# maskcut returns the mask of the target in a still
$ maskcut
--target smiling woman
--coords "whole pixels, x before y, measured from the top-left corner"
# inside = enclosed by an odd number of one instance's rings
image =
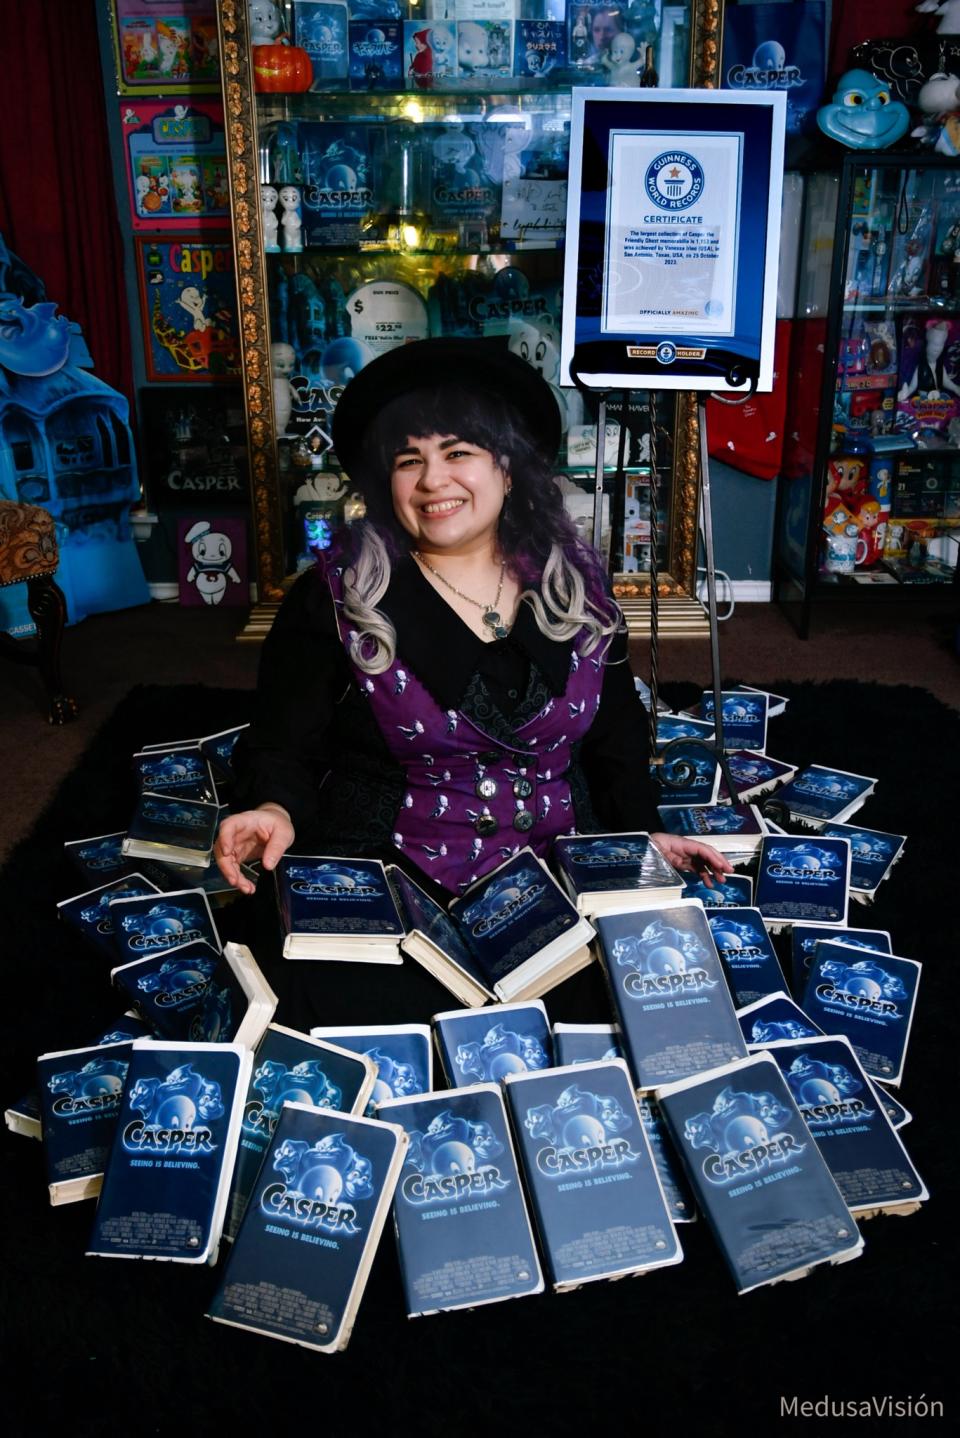
[[[576,831],[654,830],[658,825],[648,771],[644,717],[627,663],[626,634],[598,555],[577,537],[550,467],[560,439],[560,415],[550,388],[528,365],[493,342],[428,340],[401,347],[378,358],[347,385],[333,420],[335,451],[366,500],[367,520],[342,532],[323,570],[302,576],[285,602],[264,648],[253,728],[235,756],[240,780],[236,811],[221,827],[216,857],[229,881],[250,892],[238,864],[259,855],[269,870],[296,838],[299,852],[369,855],[398,861],[443,898],[457,893],[526,844],[545,857],[555,836]],[[663,836],[662,846],[673,861],[727,870],[725,859],[697,842]]]

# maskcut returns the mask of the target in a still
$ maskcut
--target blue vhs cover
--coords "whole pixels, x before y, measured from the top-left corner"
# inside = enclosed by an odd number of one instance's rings
[[[374,21],[364,20],[351,20],[349,27],[349,75],[350,87],[352,91],[403,90],[403,22],[378,18]]]
[[[280,860],[275,871],[279,906],[287,937],[284,944],[284,955],[289,957],[305,939],[311,953],[322,953],[324,939],[359,940],[399,938],[405,933],[381,862],[372,860],[307,857],[287,854]]]
[[[119,1112],[131,1053],[130,1040],[41,1055],[37,1062],[44,1156],[51,1203],[56,1204],[95,1196],[99,1191]]]
[[[450,988],[449,977],[444,977],[442,962],[444,958],[468,978],[468,984],[463,993],[479,998],[470,987],[474,985],[490,998],[494,997],[491,978],[470,948],[465,934],[444,908],[428,895],[395,864],[388,867],[388,876],[406,934],[401,941],[401,949],[420,962]],[[435,956],[421,950],[417,935],[438,952]],[[453,990],[460,997],[459,984]]]
[[[450,913],[463,928],[468,942],[487,975],[490,988],[508,978],[521,964],[576,927],[581,918],[558,885],[530,849],[524,848],[450,904]]]
[[[348,73],[348,8],[344,0],[296,0],[293,13],[294,43],[308,53],[313,71],[312,91],[320,91],[341,88],[334,82],[345,81]]]
[[[217,796],[209,764],[196,746],[163,751],[145,751],[134,754],[133,764],[140,790],[168,796],[215,803]]]
[[[658,749],[665,744],[681,738],[697,738],[710,741],[715,733],[714,723],[680,714],[673,715],[667,714],[658,716],[656,738]]]
[[[467,1307],[542,1292],[543,1283],[500,1089],[487,1083],[412,1100],[393,1100],[379,1109],[387,1121],[400,1123],[411,1139],[396,1195],[394,1217],[408,1314],[412,1316]]]
[[[876,781],[871,778],[814,764],[802,770],[778,791],[777,799],[787,805],[791,814],[818,824],[825,821],[840,822],[851,814],[873,790]]]
[[[789,1040],[802,1039],[817,1036],[823,1032],[795,1002],[784,992],[776,992],[738,1009],[738,1018],[747,1046],[751,1051]]]
[[[505,1092],[527,1190],[530,1196],[548,1272],[555,1290],[574,1287],[588,1281],[645,1272],[683,1259],[624,1061],[616,1060],[505,1078]]]
[[[704,749],[698,741],[680,739],[670,750],[662,765],[650,769],[657,805],[711,804],[716,801],[720,772],[716,756]]]
[[[761,841],[756,891],[756,906],[770,926],[776,928],[796,920],[839,926],[847,923],[850,851],[849,840],[818,836],[814,839],[784,835],[770,835]]]
[[[892,947],[889,933],[885,931],[796,923],[791,927],[791,988],[795,996],[802,998],[805,991],[816,943],[820,940],[835,941],[874,952],[892,954]]]
[[[392,1124],[288,1102],[285,1106],[251,1194],[244,1219],[208,1316],[219,1321],[324,1352],[338,1351],[347,1345],[369,1268],[383,1229],[406,1144],[405,1134]]]
[[[449,1011],[434,1015],[432,1021],[437,1047],[448,1083],[453,1088],[479,1083],[498,1082],[507,1074],[547,1068],[553,1064],[553,1043],[545,1007],[541,1001],[534,1000],[526,1003]]]
[[[360,239],[362,221],[374,205],[372,141],[370,125],[300,120],[297,125],[298,147],[303,174],[301,194],[302,218],[302,240],[304,245],[332,246],[355,243]]]
[[[197,888],[165,892],[160,899],[152,894],[130,898],[114,899],[111,904],[111,915],[115,931],[115,951],[121,963],[159,954],[186,944],[202,941],[219,953],[222,947],[206,894]]]
[[[664,1121],[658,1105],[652,1096],[640,1094],[637,1099],[639,1111],[668,1209],[675,1224],[696,1221],[696,1205],[685,1170]]]
[[[726,875],[721,881],[715,878],[708,884],[705,879],[692,878],[685,883],[682,898],[698,900],[706,909],[749,908],[753,902],[753,881],[749,876],[735,873]]]
[[[116,913],[111,910],[112,903],[119,898],[132,898],[157,895],[160,890],[139,872],[116,878],[97,888],[58,903],[57,908],[60,917],[114,962],[117,953]]]
[[[199,739],[200,752],[210,763],[216,781],[233,779],[232,757],[236,743],[242,733],[249,728],[249,724],[243,724]]]
[[[137,855],[139,845],[148,845],[153,853],[154,846],[175,851],[179,854],[186,852],[200,856],[209,855],[215,839],[221,811],[217,804],[191,800],[143,791],[140,795],[125,838],[122,842],[124,853]]]
[[[921,965],[915,961],[892,955],[863,954],[840,942],[819,941],[801,1006],[827,1034],[846,1034],[869,1076],[896,1087],[901,1080],[918,988]]]
[[[269,1025],[258,1046],[243,1111],[238,1153],[229,1198],[223,1237],[230,1241],[236,1237],[249,1197],[272,1140],[285,1102],[350,1113],[362,1111],[375,1080],[370,1063],[330,1044],[277,1025]]]
[[[366,1058],[374,1065],[375,1074],[366,1112],[372,1116],[377,1105],[392,1098],[399,1098],[430,1092],[433,1087],[433,1074],[431,1032],[427,1025],[406,1024],[387,1026],[347,1026],[311,1028],[311,1036],[325,1040]]]
[[[233,964],[201,939],[175,949],[153,954],[112,971],[111,978],[156,1034],[168,1040],[198,1042],[227,1042],[238,1038],[253,996],[245,989]],[[266,993],[267,998],[276,1003],[275,996]]]
[[[765,794],[783,780],[796,774],[796,767],[762,754],[746,750],[733,750],[727,754],[727,760],[738,798],[744,800]],[[725,780],[721,775],[717,797],[723,800],[731,799]]]
[[[681,836],[706,837],[740,836],[746,837],[763,835],[766,831],[753,805],[738,802],[731,804],[703,805],[662,805],[658,811],[666,832]]]
[[[137,864],[123,853],[122,843],[127,831],[122,830],[111,834],[64,842],[64,851],[86,881],[93,885],[100,885],[115,878],[128,876],[137,870]]]
[[[600,916],[597,923],[608,984],[630,1068],[640,1089],[649,1089],[744,1056],[746,1049],[707,920],[700,903],[684,901],[628,914]]]
[[[851,1212],[858,1217],[870,1216],[878,1211],[914,1212],[928,1195],[866,1073],[860,1065],[848,1039],[837,1035],[785,1044],[772,1051],[804,1119],[823,1156]]]
[[[554,862],[571,897],[608,893],[661,891],[666,888],[679,892],[684,881],[646,833],[614,833],[566,836],[560,836],[554,840],[553,854]]]
[[[575,1024],[555,1023],[553,1027],[554,1052],[556,1065],[562,1067],[624,1057],[615,1028],[610,1024]]]
[[[662,1090],[659,1099],[664,1118],[686,1164],[699,1205],[706,1217],[741,1293],[789,1277],[799,1277],[816,1264],[854,1259],[862,1249],[860,1234],[773,1058],[766,1052]]]
[[[240,1045],[169,1043],[145,1039],[134,1042],[125,1090],[88,1252],[92,1256],[141,1257],[193,1263],[215,1262],[237,1147],[243,1100],[248,1084],[252,1054]]]
[[[707,915],[711,933],[726,974],[736,1008],[741,1008],[765,996],[785,989],[785,979],[758,909],[730,907]]]
[[[768,698],[766,693],[749,693],[741,691],[722,691],[720,698],[722,709],[724,750],[749,750],[763,753],[766,747]],[[712,691],[704,690],[699,710],[701,719],[708,723],[713,722],[715,714],[714,695]]]
[[[820,831],[824,836],[847,838],[851,845],[851,863],[850,886],[852,895],[872,896],[898,860],[905,844],[907,837],[845,824],[826,823]]]

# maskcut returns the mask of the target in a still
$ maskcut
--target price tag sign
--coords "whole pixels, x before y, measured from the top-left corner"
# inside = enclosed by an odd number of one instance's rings
[[[423,299],[411,286],[399,281],[378,279],[360,286],[346,300],[353,338],[368,347],[373,357],[406,343],[428,337],[429,328],[427,307]]]

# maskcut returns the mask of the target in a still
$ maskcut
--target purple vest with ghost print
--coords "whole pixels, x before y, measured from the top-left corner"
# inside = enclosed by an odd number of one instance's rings
[[[328,572],[340,636],[359,690],[368,700],[389,752],[405,774],[405,792],[392,838],[395,845],[436,881],[456,894],[526,845],[545,858],[554,836],[575,832],[568,773],[572,745],[587,733],[599,708],[603,675],[603,648],[584,659],[573,649],[565,691],[520,725],[509,745],[485,732],[459,710],[445,710],[399,656],[380,675],[366,675],[350,658],[349,646],[354,633],[342,618],[342,571]]]

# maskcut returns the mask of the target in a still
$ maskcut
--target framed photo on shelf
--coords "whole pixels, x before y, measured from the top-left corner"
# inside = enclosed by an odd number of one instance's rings
[[[215,0],[111,0],[111,18],[114,41],[118,94],[125,95],[196,93],[218,93],[220,89],[219,49]]]
[[[230,198],[222,104],[213,100],[184,104],[142,100],[134,103],[122,103],[121,112],[131,218],[133,230],[225,228],[229,225]]]
[[[565,259],[561,383],[580,381],[596,389],[708,390],[733,393],[772,389],[786,101],[783,93],[610,88],[573,90]]]
[[[134,239],[141,304],[146,374],[149,381],[191,382],[236,381],[240,373],[240,349],[236,318],[236,298],[232,245],[226,238],[160,236]]]

